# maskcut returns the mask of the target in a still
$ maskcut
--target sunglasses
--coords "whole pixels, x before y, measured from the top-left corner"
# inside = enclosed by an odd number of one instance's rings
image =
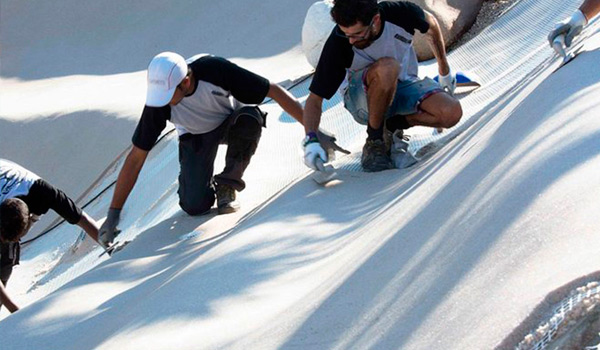
[[[368,26],[360,32],[359,33],[353,34],[348,35],[343,32],[338,25],[335,28],[335,34],[338,36],[348,39],[354,39],[358,41],[361,41],[366,39],[369,35],[369,31],[372,29],[374,22],[375,17],[373,17]]]

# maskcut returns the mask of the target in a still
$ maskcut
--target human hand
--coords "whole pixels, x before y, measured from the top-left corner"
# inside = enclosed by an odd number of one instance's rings
[[[98,232],[98,240],[101,246],[102,246],[106,249],[114,240],[114,239],[121,231],[117,227],[120,220],[120,215],[121,209],[110,208],[106,219]]]
[[[578,9],[570,18],[563,21],[557,24],[553,30],[549,33],[548,38],[549,43],[552,48],[554,46],[554,42],[560,35],[564,35],[565,39],[565,43],[566,47],[570,47],[574,38],[582,32],[583,28],[587,23],[587,20],[584,14]]]
[[[316,165],[317,158],[321,159],[323,162],[327,162],[328,157],[326,152],[321,145],[315,133],[311,132],[306,137],[303,143],[304,153],[304,162],[306,166],[314,170],[318,170],[317,163]]]

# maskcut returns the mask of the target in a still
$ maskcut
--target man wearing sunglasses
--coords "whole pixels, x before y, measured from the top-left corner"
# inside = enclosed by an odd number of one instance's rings
[[[341,85],[345,106],[357,122],[367,126],[367,138],[361,158],[361,163],[365,171],[374,172],[392,168],[394,163],[390,157],[390,142],[384,141],[384,136],[393,135],[394,142],[403,142],[403,130],[418,125],[440,128],[450,128],[460,121],[462,111],[459,101],[452,96],[456,83],[455,77],[448,64],[441,30],[435,16],[414,4],[404,1],[350,0],[336,0],[330,14],[337,24],[325,44],[312,82],[303,117],[307,135],[304,141],[305,165],[316,170],[317,157],[327,162],[327,154],[321,146],[316,135],[321,118],[323,98],[330,99]],[[437,60],[440,77],[440,84],[428,78],[422,80],[418,76],[418,62],[412,43],[416,29],[424,34]]]
[[[25,236],[33,224],[44,214],[49,210],[53,210],[68,222],[79,226],[91,237],[96,241],[98,237],[98,224],[84,212],[64,193],[30,171],[12,162],[0,158],[0,305],[5,305],[11,313],[19,309],[6,292],[5,288],[13,270],[13,266],[19,264],[20,256],[20,239]]]

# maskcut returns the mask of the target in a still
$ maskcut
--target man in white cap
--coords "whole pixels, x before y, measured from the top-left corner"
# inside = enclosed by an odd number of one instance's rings
[[[242,177],[257,147],[266,116],[257,106],[267,97],[271,98],[289,114],[301,123],[303,111],[301,104],[287,91],[278,85],[223,58],[207,55],[194,56],[186,62],[182,56],[171,52],[163,52],[152,59],[148,68],[148,84],[146,104],[132,139],[133,146],[119,174],[107,218],[100,230],[99,239],[106,244],[111,243],[118,232],[117,227],[121,210],[135,183],[148,154],[169,120],[175,125],[179,135],[179,148],[180,170],[178,191],[181,208],[190,215],[200,215],[209,212],[216,198],[219,214],[233,213],[239,209],[235,193],[246,188]],[[219,143],[228,144],[225,169],[218,175],[213,175],[215,157]],[[321,132],[319,136],[328,151],[344,151],[336,145],[334,137]]]
[[[588,22],[590,20],[600,12],[600,0],[585,0],[578,10],[575,11],[571,17],[556,25],[554,30],[549,33],[548,38],[551,47],[555,39],[560,35],[565,35],[565,46],[570,47],[574,38],[581,33],[584,27]]]

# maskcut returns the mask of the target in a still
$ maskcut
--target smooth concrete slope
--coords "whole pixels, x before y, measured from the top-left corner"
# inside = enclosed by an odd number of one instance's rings
[[[588,38],[586,52],[552,75],[557,62],[549,62],[489,109],[477,122],[421,165],[405,170],[392,170],[374,174],[340,171],[341,181],[326,188],[318,187],[308,177],[295,183],[227,229],[239,217],[222,215],[194,229],[198,219],[170,212],[140,236],[126,250],[0,324],[0,337],[9,349],[332,349],[492,349],[501,342],[548,293],[578,278],[600,271],[598,230],[600,151],[600,104],[596,96],[600,95],[600,34]],[[173,207],[174,189],[169,200],[156,203],[158,212]],[[193,230],[186,240],[177,239],[179,234]]]
[[[25,2],[17,0],[4,0],[2,4],[2,10],[0,23],[2,52],[2,77],[30,80],[77,75],[110,75],[143,70],[156,53],[167,50],[175,51],[186,57],[205,52],[227,57],[262,58],[278,55],[298,46],[300,38],[300,29],[308,7],[313,3],[309,0],[291,1],[266,0],[238,1],[234,0],[212,1],[205,0],[197,1],[184,0],[170,1],[147,0],[130,2],[65,0],[58,3],[50,2]]]
[[[276,81],[292,78],[311,71],[299,48],[301,27],[307,10],[313,0],[289,1],[270,0],[264,1],[160,1],[154,0],[129,2],[67,0],[58,2],[3,0],[0,13],[0,142],[1,156],[22,164],[65,191],[73,198],[78,198],[110,163],[128,146],[145,100],[145,70],[150,59],[159,52],[168,50],[177,52],[186,57],[205,52],[233,59],[243,66]],[[50,213],[33,231],[42,230],[56,215]]]

